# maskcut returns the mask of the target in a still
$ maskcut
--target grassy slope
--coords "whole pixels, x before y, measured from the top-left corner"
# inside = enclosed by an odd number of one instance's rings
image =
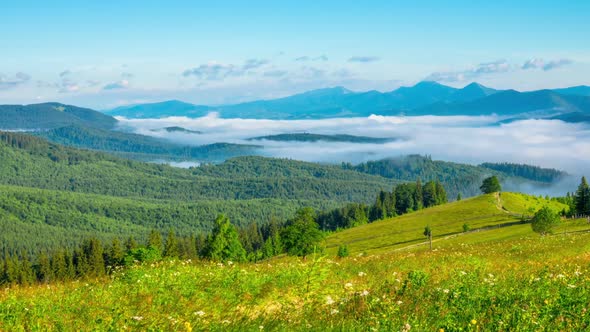
[[[326,241],[329,252],[334,251],[341,244],[347,244],[352,253],[388,251],[416,244],[424,243],[425,239],[422,233],[427,225],[431,225],[434,241],[463,232],[463,225],[467,224],[472,230],[509,223],[518,222],[523,214],[530,214],[547,203],[556,210],[561,211],[565,206],[556,202],[517,193],[502,193],[499,201],[496,195],[484,195],[423,210],[387,220],[376,222],[335,233],[329,236]]]
[[[257,264],[220,264],[204,262],[167,262],[136,267],[117,273],[108,280],[89,280],[29,287],[8,288],[0,294],[0,330],[98,330],[257,331],[263,330],[280,331],[408,331],[408,325],[414,331],[531,331],[540,330],[581,331],[590,328],[590,316],[587,312],[590,301],[590,233],[580,233],[542,237],[537,235],[521,238],[521,233],[532,234],[529,224],[490,231],[494,234],[517,228],[518,238],[493,239],[480,243],[463,240],[480,238],[483,233],[478,232],[455,238],[434,251],[419,249],[336,260],[283,258]]]

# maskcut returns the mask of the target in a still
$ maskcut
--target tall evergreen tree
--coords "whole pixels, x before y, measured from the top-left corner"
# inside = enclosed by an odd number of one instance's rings
[[[575,209],[577,214],[586,215],[590,215],[590,188],[585,177],[582,177],[580,185],[579,185],[574,198],[575,204]]]
[[[162,254],[163,250],[163,244],[162,237],[161,233],[155,230],[152,230],[149,235],[148,238],[147,247],[150,247],[158,251],[160,255]]]
[[[170,230],[168,233],[164,249],[164,257],[174,258],[178,258],[179,254],[178,247],[178,242],[175,234],[173,230]]]
[[[51,263],[51,268],[53,272],[54,278],[58,280],[64,280],[68,279],[68,275],[66,259],[66,255],[64,250],[59,250],[52,256]]]
[[[86,257],[88,268],[87,275],[92,277],[96,277],[101,276],[105,274],[105,266],[103,254],[103,248],[99,239],[93,238],[87,240],[83,246],[83,253]]]
[[[423,187],[420,178],[418,178],[416,182],[416,187],[414,195],[415,207],[416,210],[420,210],[424,207],[423,196]]]
[[[106,264],[112,268],[114,267],[123,265],[124,262],[125,252],[120,240],[118,238],[114,238],[108,251],[107,257]]]
[[[448,200],[445,189],[439,181],[436,181],[435,185],[436,191],[437,201],[437,205],[444,204],[448,202]]]
[[[131,236],[126,240],[125,245],[125,247],[127,251],[129,251],[137,248],[138,246],[138,245],[133,236]]]
[[[46,283],[52,280],[53,278],[53,272],[51,266],[50,260],[46,252],[41,252],[38,257],[37,280]]]
[[[219,215],[215,221],[214,229],[208,238],[205,251],[206,253],[206,257],[216,261],[225,261],[229,260],[238,261],[244,261],[246,258],[246,253],[239,240],[237,230],[230,222],[228,218],[223,215]]]
[[[429,207],[434,206],[436,205],[438,201],[436,187],[435,183],[432,181],[428,181],[423,187],[423,203],[424,207]]]

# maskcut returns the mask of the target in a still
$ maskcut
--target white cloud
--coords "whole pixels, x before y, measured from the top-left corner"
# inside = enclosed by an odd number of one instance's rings
[[[561,59],[546,61],[542,59],[538,58],[534,58],[525,62],[520,68],[524,70],[535,69],[541,69],[547,71],[562,67],[573,63],[573,61],[568,59]]]
[[[203,80],[216,81],[223,80],[229,77],[234,77],[243,76],[250,73],[252,70],[260,68],[270,63],[270,61],[266,59],[248,59],[242,65],[227,64],[223,64],[215,62],[211,62],[206,64],[202,64],[197,67],[184,70],[181,76],[188,77],[193,76]]]
[[[116,90],[125,89],[129,88],[129,81],[127,80],[122,80],[108,84],[103,87],[103,90]]]
[[[367,63],[375,62],[380,60],[380,58],[375,56],[354,56],[348,59],[348,62]]]
[[[317,162],[339,162],[343,161],[358,162],[414,153],[429,154],[436,159],[472,163],[508,161],[557,168],[576,174],[587,171],[590,167],[590,127],[578,124],[568,124],[560,121],[536,120],[520,121],[502,125],[496,125],[499,118],[493,116],[485,117],[456,116],[452,117],[427,116],[421,117],[397,117],[375,116],[359,118],[316,120],[279,120],[223,119],[212,114],[206,117],[195,119],[182,118],[122,120],[122,124],[133,128],[138,133],[166,138],[181,143],[197,145],[219,142],[245,143],[252,144],[247,138],[283,133],[304,132],[327,134],[342,133],[363,136],[400,138],[396,141],[385,144],[315,143],[297,143],[262,141],[254,143],[264,145],[264,153],[269,156],[284,157]],[[175,125],[203,132],[202,136],[177,133],[155,132],[150,130]]]
[[[13,77],[11,77],[4,75],[0,73],[0,90],[13,88],[20,85],[27,83],[31,78],[31,76],[25,73],[21,72],[17,72]]]
[[[506,60],[498,60],[491,62],[481,63],[468,69],[459,71],[435,72],[426,77],[424,80],[430,81],[451,82],[461,82],[474,79],[483,75],[508,72],[513,68]]]

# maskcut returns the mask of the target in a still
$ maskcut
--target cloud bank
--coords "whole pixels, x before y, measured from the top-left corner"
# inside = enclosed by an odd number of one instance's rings
[[[362,136],[399,138],[398,140],[384,144],[328,143],[324,142],[310,143],[263,141],[254,142],[263,146],[263,155],[318,162],[338,163],[345,161],[354,163],[416,153],[432,155],[434,159],[478,164],[482,162],[516,162],[560,169],[573,174],[582,174],[590,169],[590,126],[579,124],[570,124],[555,120],[529,120],[513,122],[508,124],[497,124],[500,118],[493,116],[476,117],[462,116],[442,117],[438,116],[404,117],[371,116],[366,118],[353,118],[314,120],[278,120],[226,119],[218,118],[214,113],[205,117],[194,119],[175,117],[160,119],[120,119],[122,125],[137,133],[164,138],[174,142],[193,145],[200,145],[221,142],[252,144],[247,138],[284,133],[348,134]],[[168,126],[179,126],[204,133],[200,135],[151,131]]]

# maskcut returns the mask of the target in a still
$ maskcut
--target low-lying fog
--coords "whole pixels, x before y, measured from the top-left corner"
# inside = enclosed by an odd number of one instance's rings
[[[515,162],[560,169],[573,174],[585,174],[590,168],[590,127],[586,124],[572,124],[554,120],[526,120],[498,125],[499,118],[495,116],[437,116],[403,117],[372,116],[365,118],[346,118],[315,120],[280,120],[226,119],[218,118],[214,113],[202,118],[173,117],[161,119],[129,119],[119,118],[122,126],[136,133],[163,138],[173,142],[195,145],[199,145],[222,142],[263,145],[263,155],[310,161],[339,163],[343,161],[355,163],[408,154],[431,154],[433,159],[477,164],[483,162]],[[318,134],[344,134],[375,137],[393,137],[399,140],[383,144],[366,144],[322,142],[284,142],[261,140],[251,141],[247,138],[285,133],[299,133],[304,132]],[[203,133],[167,132],[159,128],[177,126]]]

